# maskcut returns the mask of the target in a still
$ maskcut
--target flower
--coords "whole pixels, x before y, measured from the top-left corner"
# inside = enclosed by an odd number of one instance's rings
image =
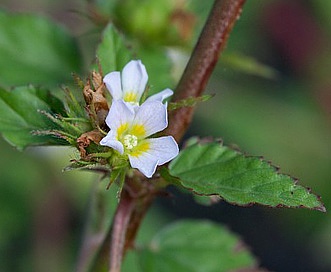
[[[148,75],[145,67],[143,63],[139,60],[133,60],[126,64],[121,73],[119,71],[115,71],[107,74],[104,78],[103,81],[111,94],[114,100],[118,100],[122,99],[127,102],[133,105],[139,105],[140,100],[142,95],[145,90],[148,79]],[[149,97],[146,101],[153,101],[157,100],[162,102],[165,99],[169,97],[173,94],[173,91],[169,89],[166,89],[158,93]]]
[[[118,151],[121,155],[128,156],[130,164],[133,168],[137,168],[142,173],[149,178],[154,174],[158,165],[162,165],[168,162],[177,156],[179,151],[177,143],[172,136],[165,136],[157,138],[146,138],[154,134],[161,131],[166,128],[168,124],[167,119],[167,113],[166,106],[159,100],[145,101],[141,106],[135,107],[121,100],[114,100],[107,116],[106,122],[110,129],[109,133],[100,141],[100,145],[108,146]]]

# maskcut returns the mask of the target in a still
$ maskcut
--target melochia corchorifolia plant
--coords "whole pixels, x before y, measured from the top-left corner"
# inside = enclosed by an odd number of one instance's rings
[[[77,264],[77,271],[120,271],[128,251],[136,256],[140,265],[134,271],[227,271],[259,269],[254,257],[246,247],[238,248],[239,239],[220,225],[211,222],[182,220],[159,231],[149,244],[136,246],[135,238],[144,217],[154,199],[163,194],[170,184],[195,195],[215,198],[237,205],[261,204],[270,207],[305,208],[326,211],[319,198],[288,175],[281,174],[278,169],[259,157],[247,156],[237,150],[224,145],[219,140],[192,138],[183,143],[182,139],[191,121],[196,103],[201,103],[201,108],[211,96],[203,94],[207,82],[244,4],[244,0],[216,0],[182,75],[172,76],[168,57],[176,52],[175,48],[188,48],[194,32],[195,15],[189,11],[186,6],[169,0],[136,2],[132,1],[119,1],[112,5],[111,14],[103,13],[96,3],[91,18],[100,25],[104,26],[96,54],[96,59],[85,81],[75,73],[76,88],[66,87],[61,99],[45,88],[32,85],[17,87],[9,91],[1,88],[0,97],[0,129],[3,136],[9,143],[21,149],[31,145],[67,145],[78,149],[77,158],[71,161],[65,170],[80,169],[94,171],[103,174],[101,182],[103,190],[110,193],[99,200],[99,205],[108,205],[110,198],[116,200],[116,211],[99,215],[95,205],[95,215],[87,218],[87,227],[94,220],[101,222],[110,222],[101,232],[101,239],[94,239],[99,232],[87,232],[82,243],[82,249]],[[12,32],[11,20],[36,30],[40,20],[46,27],[34,32],[45,38],[44,47],[51,40],[57,43],[49,53],[62,65],[52,67],[54,72],[48,74],[45,60],[29,74],[29,81],[49,86],[50,82],[60,83],[61,73],[79,72],[79,61],[68,61],[77,49],[65,32],[48,22],[33,17],[13,15],[2,12],[1,17]],[[16,29],[11,35],[22,37]],[[152,15],[156,23],[148,22]]]

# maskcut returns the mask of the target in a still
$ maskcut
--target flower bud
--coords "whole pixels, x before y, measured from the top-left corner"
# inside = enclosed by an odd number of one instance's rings
[[[175,45],[182,45],[188,42],[192,37],[193,28],[195,20],[195,16],[187,10],[185,6],[186,1],[164,0],[142,0],[138,1],[134,0],[120,0],[116,5],[114,10],[115,22],[118,27],[128,34],[134,36],[144,43],[152,44]]]

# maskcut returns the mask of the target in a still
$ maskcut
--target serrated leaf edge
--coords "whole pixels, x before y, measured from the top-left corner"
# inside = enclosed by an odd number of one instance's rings
[[[204,196],[217,196],[229,203],[233,205],[244,207],[249,207],[255,205],[259,205],[271,208],[305,208],[311,210],[315,210],[323,212],[327,212],[324,204],[321,200],[321,196],[314,194],[312,195],[316,196],[317,200],[320,204],[320,206],[311,208],[307,207],[303,205],[294,206],[290,206],[282,204],[278,204],[274,206],[268,205],[262,203],[252,202],[245,204],[241,204],[234,202],[226,200],[220,195],[216,193],[214,194],[204,194],[196,192],[193,188],[190,188],[183,185],[180,178],[177,177],[170,174],[170,171],[168,171],[170,176],[171,176],[179,181],[181,186],[186,189],[197,195]],[[199,138],[195,137],[197,140],[193,145],[202,145],[206,143],[217,143],[221,147],[226,147],[234,151],[238,154],[243,156],[246,158],[253,158],[258,159],[263,162],[268,164],[272,168],[274,169],[277,174],[286,176],[292,180],[294,185],[296,185],[299,183],[299,179],[288,174],[280,173],[280,167],[273,165],[270,160],[264,160],[264,156],[256,156],[248,155],[240,150],[239,148],[233,149],[223,144],[223,140],[219,138],[213,141],[210,137],[206,138]],[[308,194],[312,194],[312,188],[299,185],[306,190]]]

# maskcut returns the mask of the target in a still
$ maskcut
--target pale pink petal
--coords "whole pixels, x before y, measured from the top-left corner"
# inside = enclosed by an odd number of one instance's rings
[[[168,88],[164,90],[151,96],[147,98],[145,102],[148,101],[148,102],[153,101],[160,101],[162,102],[167,98],[173,95],[173,91],[170,89]]]
[[[142,125],[144,126],[146,133],[145,137],[147,137],[166,128],[168,124],[167,119],[167,113],[166,106],[159,101],[150,101],[152,102],[147,101],[142,104],[137,110],[136,108],[136,115],[133,124]]]
[[[137,96],[137,101],[135,102],[139,102],[140,98],[146,87],[146,86],[148,79],[148,75],[145,67],[140,60],[133,60],[126,64],[122,72],[122,81],[123,97],[126,93],[130,92],[135,93]]]
[[[105,84],[113,99],[116,100],[121,99],[123,95],[122,90],[121,83],[120,72],[116,71],[114,72],[109,73],[104,77],[103,81]]]

